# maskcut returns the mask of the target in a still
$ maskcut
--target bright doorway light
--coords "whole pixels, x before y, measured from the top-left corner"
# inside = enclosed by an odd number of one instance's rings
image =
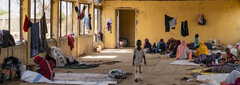
[[[101,51],[101,53],[132,53],[134,51],[131,49],[108,49]]]
[[[112,58],[110,59],[118,57],[116,56],[86,56],[82,58],[90,58],[94,59],[99,58]]]

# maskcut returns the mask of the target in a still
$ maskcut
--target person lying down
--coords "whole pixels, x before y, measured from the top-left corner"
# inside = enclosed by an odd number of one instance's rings
[[[221,82],[221,85],[239,85],[240,83],[240,74],[239,70],[233,70],[224,81]]]
[[[235,64],[228,63],[224,62],[227,60],[224,58],[220,59],[219,62],[220,66],[218,67],[212,67],[211,69],[205,70],[205,72],[220,73],[231,73],[232,71],[240,68],[240,62],[235,62]]]

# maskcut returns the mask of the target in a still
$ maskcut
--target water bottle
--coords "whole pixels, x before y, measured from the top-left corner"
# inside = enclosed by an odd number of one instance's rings
[[[216,59],[215,62],[215,64],[218,64],[218,59]]]

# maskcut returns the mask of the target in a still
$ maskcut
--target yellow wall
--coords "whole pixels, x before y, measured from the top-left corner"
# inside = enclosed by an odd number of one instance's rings
[[[60,41],[60,45],[59,46],[62,50],[64,52],[65,56],[78,56],[84,54],[88,54],[92,52],[93,52],[92,45],[93,47],[92,40],[92,36],[90,35],[85,35],[87,36],[82,36],[75,38],[74,43],[74,47],[71,51],[70,46],[68,46],[68,39],[66,38],[62,38],[58,41]],[[76,41],[78,38],[78,44]],[[77,47],[77,43],[79,46],[80,47]],[[77,51],[78,48],[78,53]],[[86,42],[87,40],[87,44]]]
[[[134,47],[135,45],[135,11],[133,10],[120,10],[119,13],[119,39],[126,38],[128,41],[128,45],[126,46],[129,46]]]
[[[115,34],[115,9],[122,7],[129,7],[140,11],[138,15],[137,13],[136,20],[138,20],[136,35],[136,40],[141,38],[142,42],[145,38],[149,38],[151,43],[156,42],[161,38],[165,39],[165,41],[171,37],[178,39],[185,40],[188,42],[193,42],[195,33],[197,33],[200,35],[199,39],[203,41],[208,41],[211,39],[215,38],[224,44],[233,44],[240,40],[239,34],[240,28],[240,4],[239,0],[214,0],[210,1],[105,1],[104,3],[102,12],[103,22],[108,18],[111,18],[113,22],[112,26],[113,33],[109,34],[105,28],[105,48],[115,48],[115,39],[114,41]],[[175,31],[171,29],[169,33],[165,32],[164,14],[166,14],[173,17],[177,17],[177,23]],[[185,21],[183,20],[188,20],[189,28],[190,35],[186,37],[182,37],[180,30],[181,25],[181,21]],[[201,13],[204,13],[205,17],[207,20],[207,25],[203,26],[198,25],[197,19]],[[103,28],[106,26],[104,22]]]

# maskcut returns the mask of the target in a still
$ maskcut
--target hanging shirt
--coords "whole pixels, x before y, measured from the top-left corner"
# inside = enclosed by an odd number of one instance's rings
[[[47,28],[46,20],[45,16],[45,12],[40,20],[40,24],[41,28],[40,30],[41,34],[41,45],[42,43],[41,48],[42,51],[41,52],[47,51],[48,47],[48,45],[46,37],[46,33],[48,33]]]
[[[175,18],[173,18],[173,19],[169,21],[169,24],[172,29],[175,29],[175,27],[177,23],[177,19]]]
[[[112,29],[111,31],[112,25],[111,27],[112,23],[112,20],[109,18],[108,17],[106,24],[106,28],[108,29],[109,33],[112,33]]]
[[[71,50],[74,48],[74,39],[72,35],[68,35],[68,45],[70,46]]]
[[[30,56],[31,58],[34,57],[39,53],[41,46],[39,35],[39,23],[33,23],[31,29],[31,33],[30,48]]]
[[[170,30],[170,28],[169,21],[173,19],[173,17],[171,17],[165,14],[165,32],[169,32]]]
[[[187,21],[183,21],[185,22],[182,22],[181,27],[181,34],[184,38],[185,37],[189,35],[188,25],[188,22]]]
[[[85,17],[84,19],[84,23],[86,28],[91,30],[91,18],[89,17]]]

